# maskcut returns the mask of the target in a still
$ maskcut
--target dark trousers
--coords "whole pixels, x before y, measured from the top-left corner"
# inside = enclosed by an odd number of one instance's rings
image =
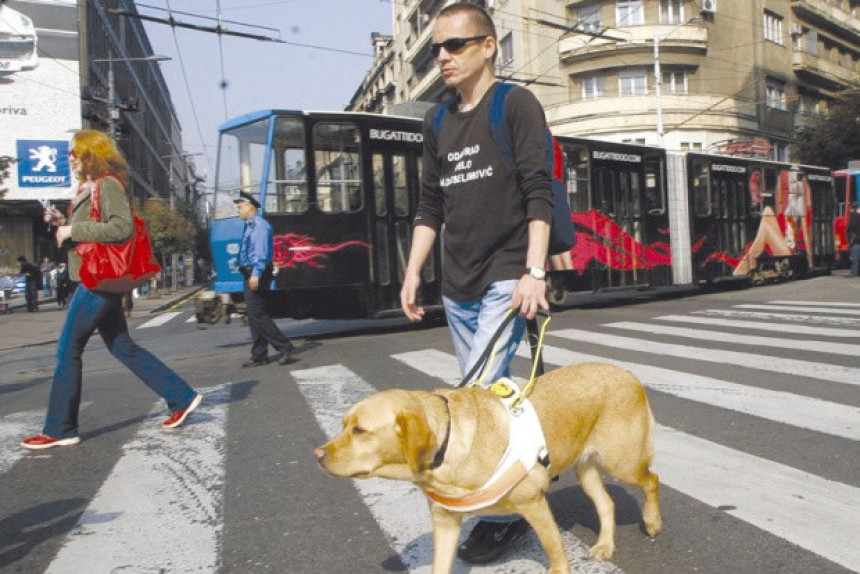
[[[25,282],[25,297],[27,309],[29,311],[38,311],[38,297],[39,283],[34,279],[27,278]]]
[[[291,351],[293,347],[290,341],[280,330],[268,314],[266,307],[266,299],[272,278],[271,271],[267,269],[260,278],[257,291],[250,288],[247,274],[244,283],[244,294],[247,318],[252,338],[251,357],[256,360],[265,360],[268,355],[268,345],[272,346],[278,353],[283,354]]]

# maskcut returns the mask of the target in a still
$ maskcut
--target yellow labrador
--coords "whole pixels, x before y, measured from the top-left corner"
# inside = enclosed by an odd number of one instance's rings
[[[614,503],[604,487],[602,471],[644,492],[643,519],[646,532],[654,538],[662,528],[658,476],[650,471],[654,422],[642,383],[630,372],[607,363],[578,363],[538,377],[530,398],[544,431],[550,466],[535,464],[513,489],[492,505],[470,514],[520,514],[530,523],[548,555],[551,573],[568,573],[570,569],[560,533],[545,496],[552,477],[573,466],[582,488],[595,504],[600,523],[599,538],[589,553],[592,560],[610,560],[615,550]],[[471,496],[489,481],[508,443],[509,415],[501,400],[486,389],[465,388],[428,391],[387,390],[373,395],[355,404],[344,417],[342,434],[313,451],[320,466],[332,476],[355,478],[379,477],[413,482],[428,494],[433,524],[434,555],[433,573],[451,572],[463,517],[469,513],[451,510],[433,500]]]

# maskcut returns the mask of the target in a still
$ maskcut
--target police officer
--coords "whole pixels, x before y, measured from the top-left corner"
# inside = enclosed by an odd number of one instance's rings
[[[245,225],[239,257],[239,268],[244,278],[244,295],[247,317],[252,339],[251,358],[241,366],[252,367],[268,364],[268,344],[280,353],[276,360],[281,366],[294,362],[293,353],[295,348],[286,336],[282,333],[268,314],[266,307],[266,297],[272,278],[273,231],[270,225],[259,212],[260,205],[256,198],[245,192],[241,192],[239,198],[234,199],[239,216],[245,221]]]

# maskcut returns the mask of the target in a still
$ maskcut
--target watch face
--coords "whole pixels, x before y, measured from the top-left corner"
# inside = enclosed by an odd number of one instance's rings
[[[537,279],[544,279],[545,277],[545,272],[543,269],[539,268],[530,268],[529,270],[529,274],[533,277]]]

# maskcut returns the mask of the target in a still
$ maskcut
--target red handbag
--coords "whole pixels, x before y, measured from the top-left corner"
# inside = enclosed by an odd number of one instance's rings
[[[90,290],[112,293],[125,293],[141,285],[160,273],[161,269],[153,254],[149,234],[144,220],[131,208],[133,227],[131,238],[121,243],[81,242],[74,249],[81,259],[81,266],[79,272],[81,283]],[[91,193],[91,220],[100,222],[100,196],[99,191],[101,180],[97,180]]]

